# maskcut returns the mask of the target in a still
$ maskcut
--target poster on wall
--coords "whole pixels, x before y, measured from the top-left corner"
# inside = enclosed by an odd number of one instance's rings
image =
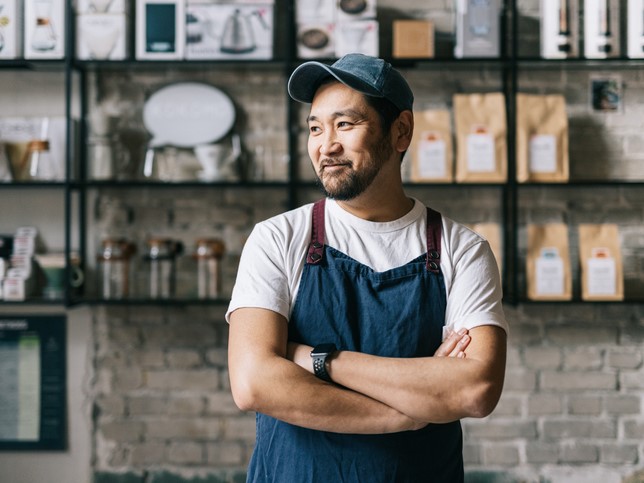
[[[52,315],[20,316],[0,316],[0,450],[61,450],[66,448],[66,316]]]

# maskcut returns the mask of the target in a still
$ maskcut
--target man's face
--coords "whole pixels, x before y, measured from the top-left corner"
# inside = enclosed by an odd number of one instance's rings
[[[339,82],[334,82],[321,85],[312,102],[308,123],[309,128],[308,151],[314,169],[327,196],[340,201],[350,200],[360,195],[369,187],[380,172],[384,164],[396,155],[390,137],[390,133],[382,133],[378,114],[366,102],[363,95]]]

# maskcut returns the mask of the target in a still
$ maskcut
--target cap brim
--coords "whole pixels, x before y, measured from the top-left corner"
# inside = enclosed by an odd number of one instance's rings
[[[370,96],[377,97],[383,97],[383,95],[370,85],[353,75],[319,62],[311,61],[298,66],[291,75],[288,82],[288,93],[294,100],[305,103],[311,103],[316,92],[323,80],[329,77],[333,77],[342,83],[358,91]]]

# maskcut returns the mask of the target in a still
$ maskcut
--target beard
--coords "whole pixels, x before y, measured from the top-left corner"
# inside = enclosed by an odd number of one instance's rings
[[[369,187],[380,172],[386,160],[391,156],[391,152],[393,148],[391,143],[387,137],[383,137],[369,152],[370,158],[361,171],[354,171],[352,160],[345,158],[331,158],[334,163],[346,164],[348,166],[339,173],[329,175],[324,173],[324,161],[317,174],[316,182],[327,198],[333,199],[339,201],[349,201],[359,196]]]

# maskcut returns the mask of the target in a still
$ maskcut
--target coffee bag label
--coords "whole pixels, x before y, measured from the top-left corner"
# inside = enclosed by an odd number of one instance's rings
[[[440,138],[440,133],[431,131],[421,133],[421,138],[418,144],[418,173],[421,178],[445,178],[448,176],[447,169],[447,149],[445,141]]]
[[[542,134],[540,135],[535,135],[530,138],[529,149],[529,169],[531,173],[555,173],[557,169],[557,151],[556,138],[554,135]]]
[[[490,173],[494,172],[496,167],[495,154],[495,145],[493,136],[489,134],[485,128],[479,127],[467,137],[467,163],[469,172],[478,173]]]
[[[588,292],[590,296],[611,295],[615,295],[617,290],[616,283],[616,266],[615,261],[612,257],[606,258],[596,258],[594,257],[588,260]]]
[[[565,282],[564,263],[556,247],[547,247],[542,249],[541,255],[536,261],[536,294],[545,296],[550,295],[554,295],[559,296],[564,294],[565,290]]]

